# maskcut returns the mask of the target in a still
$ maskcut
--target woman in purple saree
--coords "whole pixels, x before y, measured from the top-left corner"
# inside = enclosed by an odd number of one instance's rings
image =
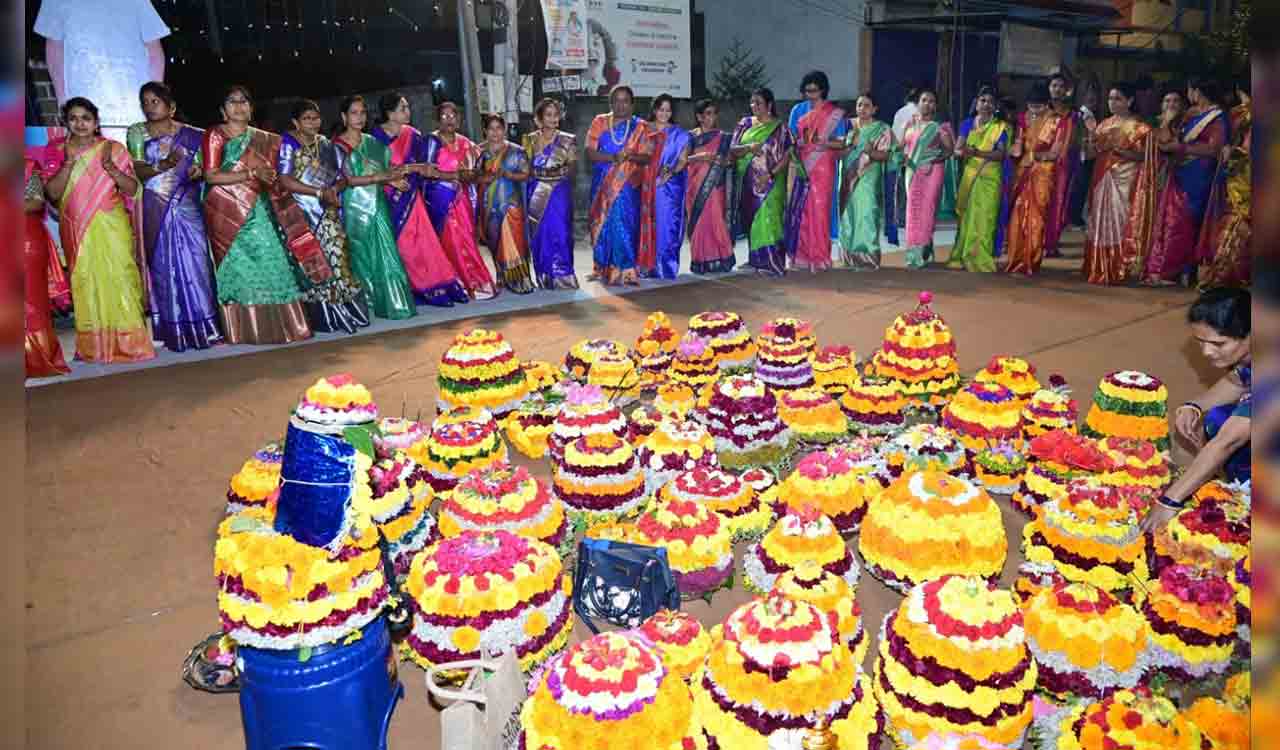
[[[536,105],[535,116],[539,129],[524,136],[523,145],[532,163],[532,176],[526,183],[527,223],[534,274],[537,284],[545,289],[577,289],[579,285],[574,271],[573,198],[573,179],[576,162],[576,144],[573,134],[560,131],[561,107],[556,100],[545,98]]]

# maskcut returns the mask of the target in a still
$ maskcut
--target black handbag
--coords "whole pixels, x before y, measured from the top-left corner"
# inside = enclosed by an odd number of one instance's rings
[[[662,609],[678,610],[680,606],[680,593],[667,559],[666,549],[616,541],[585,538],[579,543],[574,581],[573,603],[575,612],[594,634],[600,632],[593,620],[603,620],[623,628],[635,627]]]

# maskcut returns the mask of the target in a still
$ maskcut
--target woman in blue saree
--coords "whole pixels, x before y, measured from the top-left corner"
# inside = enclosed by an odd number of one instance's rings
[[[646,122],[633,114],[634,94],[630,86],[618,85],[610,94],[611,111],[594,117],[588,134],[587,155],[593,166],[589,217],[593,250],[593,272],[589,280],[600,280],[607,284],[639,285],[636,263],[639,239],[642,183],[645,165],[650,161],[649,127]]]
[[[499,282],[509,290],[518,294],[530,294],[535,287],[531,277],[523,183],[530,177],[528,157],[520,147],[506,140],[506,123],[501,115],[487,114],[482,119],[486,140],[480,154],[478,183],[481,187],[479,229],[481,237],[492,253]]]
[[[654,98],[651,112],[653,157],[645,171],[642,199],[641,230],[637,265],[642,277],[673,279],[679,274],[680,252],[684,239],[684,202],[688,175],[686,169],[690,137],[688,132],[674,123],[674,99],[667,93]]]
[[[576,146],[574,135],[559,130],[562,113],[560,103],[553,99],[543,98],[534,110],[538,130],[525,136],[523,146],[531,162],[531,177],[526,184],[526,215],[533,268],[537,283],[544,289],[577,289],[579,285],[574,271],[573,188],[576,159]]]
[[[146,250],[152,293],[152,336],[172,352],[207,348],[222,341],[213,286],[213,273],[200,194],[201,165],[199,156],[205,131],[175,121],[176,101],[167,85],[150,81],[140,89],[140,103],[147,121],[130,126],[126,139],[136,174],[143,183],[141,232]]]

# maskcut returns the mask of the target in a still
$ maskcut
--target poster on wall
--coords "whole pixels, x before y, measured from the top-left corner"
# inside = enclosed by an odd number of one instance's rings
[[[548,50],[547,67],[563,69],[584,69],[588,66],[587,0],[541,0]]]
[[[668,92],[679,99],[691,96],[690,0],[588,0],[588,62],[582,78],[584,94],[604,96],[615,85],[620,83],[632,86],[637,96],[649,97]]]
[[[1060,67],[1064,61],[1064,35],[1060,30],[1046,29],[1004,22],[1001,29],[998,62],[998,74],[1041,76],[1050,74]]]

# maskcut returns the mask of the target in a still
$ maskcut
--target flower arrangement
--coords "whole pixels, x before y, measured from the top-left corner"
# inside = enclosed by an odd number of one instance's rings
[[[413,628],[401,646],[407,657],[424,668],[459,660],[514,651],[526,672],[564,648],[573,626],[570,598],[571,579],[563,573],[560,557],[550,545],[500,530],[491,532],[467,531],[433,544],[414,558],[405,587],[413,617]]]
[[[1187,564],[1212,570],[1225,577],[1233,574],[1237,562],[1248,555],[1251,534],[1249,508],[1233,500],[1228,502],[1207,501],[1179,512],[1168,524],[1153,535],[1153,553],[1152,566],[1157,572],[1172,564]]]
[[[1131,438],[1152,441],[1160,451],[1168,451],[1170,446],[1167,412],[1168,391],[1159,379],[1144,373],[1133,371],[1111,372],[1101,380],[1080,432],[1092,438],[1113,437]]]
[[[378,410],[369,390],[351,375],[347,373],[320,378],[306,390],[295,410],[296,415],[307,422],[338,426],[364,424],[375,421],[378,416]]]
[[[438,492],[450,491],[464,476],[508,459],[508,450],[493,416],[483,408],[459,405],[440,415],[433,421],[427,444],[427,453],[422,465],[428,473],[432,487]]]
[[[734,540],[758,540],[768,528],[774,518],[772,506],[760,502],[753,487],[737,476],[716,467],[712,464],[703,464],[678,473],[661,487],[659,499],[695,503],[717,514]]]
[[[549,399],[541,394],[533,394],[514,412],[504,421],[504,432],[511,446],[524,456],[537,460],[544,458],[549,450],[549,442],[556,418],[560,412],[562,401]]]
[[[931,734],[977,735],[1000,746],[1020,747],[1032,719],[1032,696],[1039,673],[1027,647],[1022,614],[1011,592],[998,589],[980,577],[946,576],[914,586],[896,610],[885,617],[874,674],[875,691],[899,746],[908,747]]]
[[[1229,667],[1236,637],[1235,592],[1227,579],[1211,572],[1185,565],[1172,565],[1161,571],[1157,579],[1150,582],[1140,608],[1150,627],[1156,665],[1164,672],[1179,680],[1188,681],[1225,673]]]
[[[996,355],[989,360],[987,365],[974,376],[974,382],[997,384],[1011,390],[1020,407],[1026,406],[1041,388],[1041,383],[1037,380],[1035,367],[1024,359],[1007,355]]]
[[[1149,630],[1145,619],[1132,607],[1088,583],[1060,583],[1033,596],[1023,607],[1025,629],[1029,647],[1038,667],[1040,688],[1060,698],[1071,697],[1101,699],[1117,690],[1134,688],[1142,682],[1152,664]]]
[[[377,424],[378,430],[372,435],[377,456],[381,458],[394,457],[398,452],[403,453],[420,465],[425,464],[429,434],[427,426],[418,421],[403,417],[382,417]]]
[[[617,354],[610,352],[604,352],[597,356],[591,364],[587,378],[588,384],[600,387],[612,402],[621,406],[629,405],[637,400],[641,393],[641,376],[629,354]]]
[[[628,420],[619,407],[609,400],[602,389],[595,385],[568,385],[565,390],[565,400],[556,416],[548,442],[548,448],[554,466],[562,462],[566,446],[581,437],[600,434],[611,434],[625,441],[629,436]]]
[[[715,382],[720,375],[714,352],[709,341],[690,332],[680,339],[675,355],[668,372],[668,383],[685,385],[696,395]]]
[[[673,354],[677,347],[679,336],[668,315],[661,311],[655,311],[647,316],[644,322],[642,331],[635,344],[637,351],[647,340],[655,343],[658,350]]]
[[[1076,424],[1078,417],[1078,404],[1068,393],[1057,390],[1038,390],[1029,400],[1022,410],[1024,434],[1027,439],[1032,439],[1054,430],[1076,431]]]
[[[669,368],[673,360],[679,337],[666,313],[659,311],[651,314],[646,318],[642,332],[635,342],[633,354],[639,366],[641,385],[644,390],[651,391],[666,381]]]
[[[616,356],[624,356],[628,353],[626,347],[618,341],[604,339],[585,339],[574,344],[566,354],[563,366],[564,372],[574,379],[580,381],[585,381],[596,358],[603,354],[608,354]]]
[[[908,472],[871,500],[860,534],[859,551],[870,572],[892,588],[905,592],[917,583],[950,574],[969,575],[993,580],[999,576],[1005,561],[1008,545],[999,508],[987,493],[967,480],[938,472]]]
[[[659,387],[653,405],[658,410],[665,415],[680,419],[684,419],[696,403],[697,397],[693,389],[686,385],[678,383],[668,383]]]
[[[664,420],[665,416],[653,406],[646,405],[637,407],[628,414],[628,440],[637,450],[657,428],[658,424]]]
[[[1147,491],[1154,498],[1172,482],[1172,466],[1166,455],[1157,449],[1152,441],[1117,437],[1106,437],[1099,441],[1099,449],[1113,461],[1114,468],[1101,474],[1099,478],[1105,484]]]
[[[1005,495],[1013,495],[1019,488],[1027,468],[1027,462],[1022,453],[1009,443],[999,443],[976,453],[973,460],[976,482],[990,493]]]
[[[694,703],[708,735],[721,749],[768,750],[769,736],[777,731],[811,728],[828,723],[840,746],[852,750],[871,750],[879,740],[883,719],[854,658],[835,631],[829,618],[809,603],[774,594],[739,606],[715,632],[701,679],[693,683]]]
[[[1012,499],[1013,506],[1029,517],[1034,517],[1044,505],[1053,500],[1063,500],[1066,496],[1068,483],[1073,479],[1112,471],[1116,468],[1110,457],[1103,453],[1095,441],[1071,431],[1055,430],[1033,438],[1028,447],[1028,463],[1021,482]]]
[[[779,318],[765,325],[756,343],[757,355],[755,366],[755,376],[773,390],[779,391],[810,387],[815,384],[812,364],[815,354],[816,340],[809,322],[791,318]]]
[[[860,568],[831,520],[812,507],[807,506],[799,509],[788,509],[758,543],[750,546],[744,554],[743,563],[746,588],[755,593],[767,593],[772,590],[779,576],[786,571],[811,562],[842,578],[855,590],[860,578]]]
[[[849,421],[850,431],[877,434],[894,433],[905,425],[905,414],[908,407],[908,400],[896,384],[888,380],[873,378],[864,378],[851,384],[840,400],[841,407]]]
[[[427,477],[420,467],[403,452],[378,460],[369,471],[370,494],[355,503],[355,511],[368,514],[388,543],[388,551],[397,577],[404,576],[408,571],[413,557],[437,536],[436,521],[428,511],[435,498]]]
[[[458,335],[442,356],[438,377],[438,411],[445,412],[456,406],[470,406],[487,410],[499,419],[503,419],[517,408],[531,391],[531,386],[513,349],[500,333],[483,329],[471,329]]]
[[[572,521],[592,523],[616,520],[632,515],[642,508],[649,497],[645,487],[645,478],[638,465],[633,450],[628,442],[610,433],[600,433],[580,437],[566,448],[563,461],[553,467],[552,493],[565,505]]]
[[[663,664],[668,670],[688,683],[700,675],[704,660],[711,646],[710,635],[697,619],[685,612],[663,609],[656,613],[637,628],[637,633],[646,640],[661,658]]]
[[[718,368],[722,372],[750,371],[754,364],[756,355],[756,345],[752,340],[750,333],[742,319],[738,314],[730,312],[703,312],[689,318],[688,332],[708,341]]]
[[[859,455],[839,445],[828,449],[811,453],[800,460],[791,474],[780,484],[778,492],[779,501],[793,508],[800,508],[810,504],[830,518],[841,533],[856,532],[865,516],[870,498],[879,493],[882,488],[878,480],[869,471],[867,464],[858,462]]]
[[[779,415],[798,439],[811,443],[829,443],[845,436],[848,431],[847,418],[838,404],[820,387],[811,387],[780,391],[777,399]]]
[[[614,750],[618,748],[651,748],[655,750],[707,750],[707,742],[688,687],[679,676],[666,668],[658,654],[638,638],[616,633],[602,633],[574,646],[547,664],[533,687],[520,715],[521,735],[519,747],[531,750]]]
[[[947,473],[959,477],[971,479],[976,475],[966,449],[955,434],[947,428],[925,423],[913,426],[886,442],[883,451],[885,463],[885,477],[889,482],[909,472],[920,471],[931,471]]]
[[[310,546],[273,530],[271,509],[258,506],[230,516],[220,523],[214,548],[214,569],[218,590],[218,603],[223,630],[238,644],[277,650],[293,650],[339,641],[364,627],[378,615],[388,595],[376,533],[368,517],[360,514],[336,554],[324,548]]]
[[[553,497],[544,483],[531,475],[527,469],[501,462],[466,476],[451,492],[445,495],[438,514],[440,532],[449,539],[467,531],[506,531],[545,543],[565,554],[570,551],[574,542],[563,505]]]
[[[1057,750],[1107,750],[1111,748],[1130,748],[1134,750],[1202,750],[1202,734],[1194,724],[1181,714],[1169,700],[1153,693],[1146,686],[1130,690],[1120,690],[1097,702],[1083,702],[1062,711],[1047,723],[1048,729],[1041,737],[1041,747]]]
[[[1057,585],[1070,582],[1051,566],[1038,565],[1024,562],[1018,569],[1013,588],[1014,593],[1023,607],[1034,597],[1044,591],[1053,589]]]
[[[1251,750],[1250,673],[1246,671],[1234,676],[1228,681],[1223,697],[1204,696],[1197,699],[1183,714],[1186,719],[1200,730],[1212,750]]]
[[[813,373],[816,384],[824,390],[834,399],[839,400],[860,379],[856,368],[857,354],[850,346],[825,346],[818,353],[813,362]]]
[[[667,418],[658,422],[652,433],[641,442],[636,451],[637,459],[646,478],[646,487],[651,494],[658,492],[663,486],[680,474],[700,466],[716,466],[718,462],[715,450],[715,442],[705,428],[697,422]]]
[[[1143,536],[1138,523],[1137,515],[1124,492],[1101,484],[1094,479],[1080,479],[1070,481],[1065,498],[1052,500],[1042,507],[1037,517],[1025,526],[1023,532],[1023,550],[1029,563],[1054,569],[1069,581],[1089,583],[1113,594],[1125,595],[1138,582],[1145,581],[1148,576],[1148,565]]]
[[[641,544],[665,548],[670,566],[682,595],[687,597],[708,596],[729,582],[733,572],[732,536],[728,527],[715,512],[696,502],[664,496],[659,498],[644,511],[634,524]]]
[[[273,507],[279,494],[283,447],[280,442],[271,442],[259,450],[243,464],[240,470],[231,477],[227,494],[227,503],[226,512],[230,515],[250,508],[261,507]]]
[[[560,370],[552,363],[541,360],[528,360],[521,363],[521,368],[524,372],[531,392],[541,392],[551,388],[559,382],[562,376]]]
[[[767,468],[756,467],[747,470],[738,475],[744,484],[749,485],[754,491],[762,506],[774,509],[775,514],[779,512],[781,503],[778,499],[778,484],[776,475]]]
[[[717,383],[712,393],[705,415],[705,425],[715,441],[720,464],[731,469],[743,469],[777,464],[789,456],[793,447],[793,435],[778,415],[776,399],[761,380],[750,376],[730,376]]]
[[[911,746],[908,750],[1016,750],[1005,745],[994,743],[978,735],[932,734]]]
[[[796,568],[786,571],[779,576],[771,593],[806,602],[816,607],[830,619],[840,640],[849,648],[856,664],[863,663],[870,643],[863,628],[861,609],[856,600],[856,589],[842,578],[813,563],[805,563]]]
[[[882,345],[871,359],[872,374],[888,380],[913,403],[928,406],[942,406],[961,385],[954,338],[945,321],[930,308],[934,296],[929,292],[921,292],[917,309],[898,317],[886,330]]]
[[[955,394],[942,411],[941,424],[954,432],[966,448],[974,452],[980,451],[997,442],[1008,442],[1019,448],[1022,442],[1022,432],[1021,403],[1014,391],[997,382],[974,381]]]

